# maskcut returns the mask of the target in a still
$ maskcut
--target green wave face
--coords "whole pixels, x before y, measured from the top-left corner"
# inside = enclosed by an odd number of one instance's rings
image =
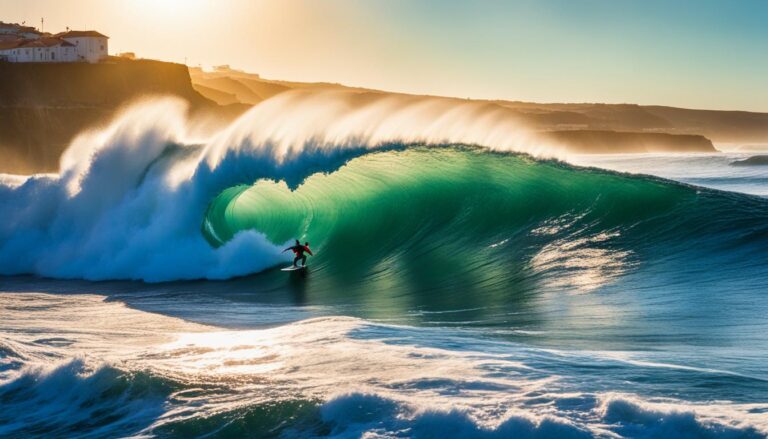
[[[505,306],[514,296],[516,307],[526,306],[519,298],[552,290],[595,291],[658,258],[677,258],[682,266],[693,256],[681,252],[698,251],[731,238],[716,239],[727,227],[709,218],[713,209],[724,213],[722,224],[741,219],[756,220],[748,214],[750,202],[659,180],[590,169],[579,169],[556,162],[542,162],[519,156],[491,153],[473,148],[457,147],[449,148],[415,148],[402,151],[377,153],[353,160],[333,174],[313,175],[293,192],[282,182],[260,181],[253,185],[229,188],[210,204],[203,229],[210,243],[220,246],[240,230],[257,229],[278,245],[297,239],[309,241],[316,256],[309,258],[311,279],[300,284],[303,299],[320,302],[358,297],[382,313],[416,309],[446,310],[463,308]],[[261,282],[279,289],[285,281],[283,276],[266,274]]]
[[[283,182],[261,181],[252,186],[240,186],[228,189],[213,201],[206,215],[205,235],[213,245],[219,245],[231,239],[238,231],[252,229],[262,232],[276,244],[300,237],[331,251],[341,251],[334,244],[358,244],[360,240],[378,242],[380,250],[392,245],[398,248],[430,232],[461,232],[452,238],[469,239],[473,247],[478,239],[493,239],[495,235],[569,214],[600,217],[605,228],[646,216],[644,211],[664,211],[692,193],[680,187],[585,170],[581,172],[553,163],[541,163],[519,156],[494,154],[472,149],[422,149],[381,153],[357,159],[333,174],[313,176],[293,192]],[[354,254],[375,254],[379,252],[356,249]],[[432,236],[440,241],[448,241],[438,236]]]

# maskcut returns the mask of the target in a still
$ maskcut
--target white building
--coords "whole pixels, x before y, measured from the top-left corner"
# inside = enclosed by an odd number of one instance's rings
[[[33,40],[0,41],[0,59],[10,62],[75,62],[79,60],[77,49],[75,45],[61,38],[49,37],[45,37]]]
[[[0,35],[12,35],[24,39],[34,39],[39,38],[44,35],[33,27],[21,25],[14,23],[5,23],[0,20]]]
[[[108,57],[108,37],[96,31],[68,31],[54,35],[41,33],[32,28],[16,24],[0,22],[0,61],[13,62],[83,62],[96,63]]]
[[[108,56],[108,37],[96,31],[68,31],[55,35],[56,37],[61,38],[72,44],[76,47],[79,60],[94,63],[101,61]]]

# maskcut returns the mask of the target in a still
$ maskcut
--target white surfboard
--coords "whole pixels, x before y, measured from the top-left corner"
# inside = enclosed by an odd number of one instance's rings
[[[282,268],[281,271],[285,271],[288,272],[300,270],[306,268],[306,266],[287,266],[289,267]]]

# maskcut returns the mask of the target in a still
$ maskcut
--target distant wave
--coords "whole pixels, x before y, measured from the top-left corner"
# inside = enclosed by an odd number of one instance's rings
[[[768,165],[768,155],[755,155],[757,156],[752,156],[746,159],[733,161],[734,162],[729,163],[734,166],[764,166]]]

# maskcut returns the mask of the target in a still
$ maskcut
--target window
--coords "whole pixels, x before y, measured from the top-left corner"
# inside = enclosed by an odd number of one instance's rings
[[[55,53],[52,52],[51,55],[51,60],[55,60]]]
[[[100,47],[100,48],[103,52],[104,49],[104,47],[103,43]]]

